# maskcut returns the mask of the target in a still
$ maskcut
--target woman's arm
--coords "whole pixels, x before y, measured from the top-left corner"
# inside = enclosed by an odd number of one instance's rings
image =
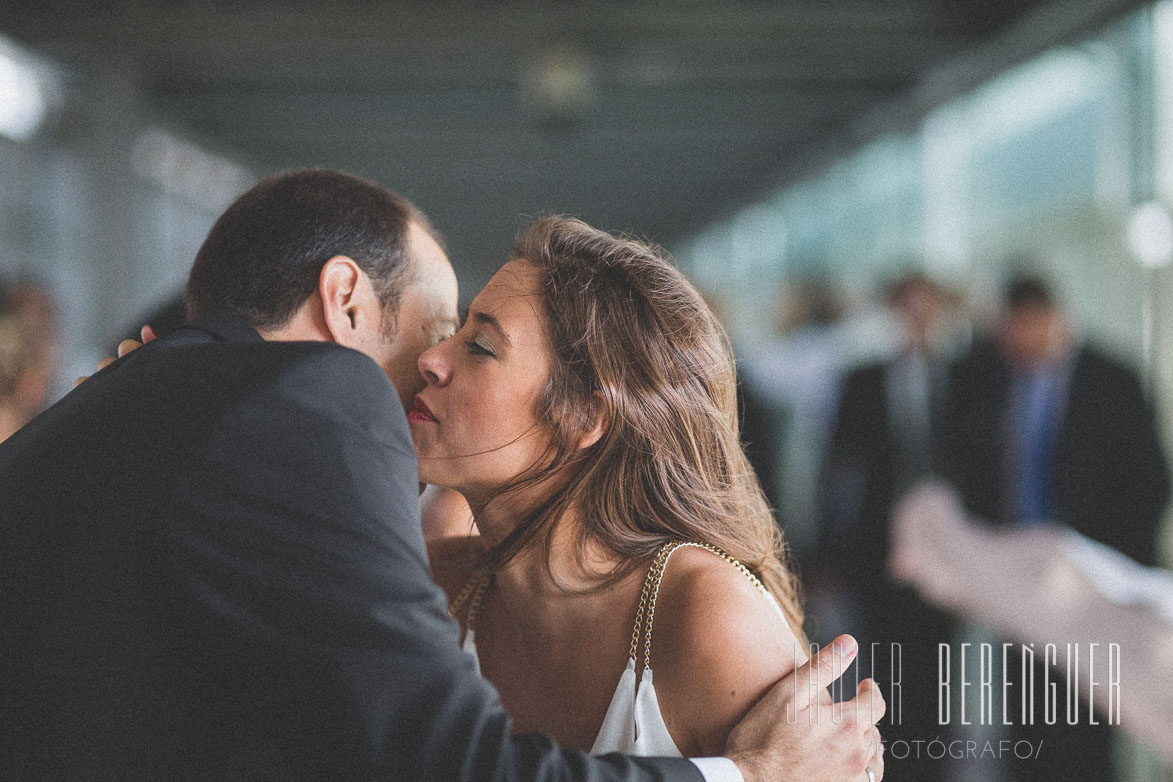
[[[731,729],[773,684],[807,659],[806,651],[777,608],[743,573],[710,552],[685,546],[674,553],[668,563],[657,602],[653,626],[651,660],[661,712],[677,746],[687,757],[720,754]]]

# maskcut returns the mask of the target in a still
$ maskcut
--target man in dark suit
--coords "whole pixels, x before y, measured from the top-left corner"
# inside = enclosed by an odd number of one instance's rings
[[[859,630],[866,654],[860,662],[861,674],[900,678],[900,696],[890,701],[884,730],[888,742],[951,741],[950,728],[939,724],[936,667],[938,644],[951,642],[955,624],[946,612],[923,603],[911,587],[895,582],[886,569],[891,547],[890,518],[896,500],[916,483],[936,473],[940,466],[948,346],[939,339],[951,305],[952,293],[922,273],[910,273],[893,282],[886,294],[887,303],[899,320],[903,335],[901,349],[891,358],[854,368],[844,379],[830,439],[824,484],[824,509],[819,548],[819,583],[839,601],[839,608]],[[909,753],[892,764],[900,780],[939,780],[945,777],[949,759]]]
[[[1074,344],[1062,312],[1047,283],[1036,277],[1022,277],[1008,284],[1002,330],[998,344],[979,344],[953,371],[951,415],[955,427],[949,473],[972,514],[999,523],[1029,523],[1043,519],[1056,521],[1117,549],[1144,565],[1155,565],[1157,529],[1171,492],[1168,466],[1155,425],[1153,412],[1135,372],[1090,344]]]
[[[882,759],[870,757],[883,701],[872,688],[858,697],[858,721],[830,720],[826,692],[806,688],[812,673],[827,683],[834,655],[824,654],[771,691],[732,734],[726,760],[590,758],[533,735],[514,738],[496,695],[457,645],[457,629],[428,570],[419,523],[417,468],[402,408],[418,388],[417,354],[455,327],[456,285],[450,264],[423,215],[397,196],[364,180],[332,172],[303,170],[265,180],[234,203],[215,225],[197,256],[186,293],[191,323],[96,374],[0,448],[0,779],[122,779],[657,780],[745,779],[863,780],[865,763],[882,774]]]
[[[1142,564],[1155,565],[1157,532],[1171,490],[1168,468],[1152,412],[1135,372],[1088,344],[1075,344],[1057,300],[1045,281],[1035,276],[1021,276],[1007,285],[1002,330],[996,343],[980,343],[953,370],[951,378],[951,433],[947,473],[971,514],[1005,526],[1056,522],[1119,550]],[[1014,766],[1017,779],[1104,780],[1113,778],[1108,726],[1088,724],[1086,704],[1082,705],[1078,724],[1070,727],[1062,717],[1051,727],[1039,716],[1032,725],[1015,724],[1016,738],[1044,744],[1040,760]],[[1036,709],[1043,709],[1042,668],[1036,672]]]

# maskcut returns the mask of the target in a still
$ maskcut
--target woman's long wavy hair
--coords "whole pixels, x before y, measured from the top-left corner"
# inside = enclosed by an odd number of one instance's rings
[[[801,638],[803,618],[795,579],[786,566],[783,538],[742,447],[739,434],[734,360],[726,334],[698,292],[662,252],[637,240],[616,237],[574,219],[555,216],[541,219],[519,237],[511,256],[539,269],[539,292],[553,365],[538,402],[538,415],[553,435],[545,460],[501,490],[491,501],[499,501],[518,490],[552,484],[559,487],[488,555],[499,567],[532,541],[544,537],[548,553],[556,523],[572,507],[582,518],[577,545],[580,562],[586,563],[587,541],[594,539],[619,555],[624,562],[610,576],[621,579],[668,541],[685,540],[714,544],[749,567],[776,597],[794,633]],[[594,426],[600,403],[605,407],[608,422],[600,439],[585,450],[577,445]]]

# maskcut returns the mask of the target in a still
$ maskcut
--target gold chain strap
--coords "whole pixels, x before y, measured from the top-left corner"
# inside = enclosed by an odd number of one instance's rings
[[[474,623],[485,593],[491,581],[491,572],[486,568],[479,571],[472,577],[449,607],[449,615],[458,618],[461,611],[467,606],[465,622],[466,631],[474,629]]]
[[[654,556],[642,589],[630,646],[630,658],[638,660],[641,634],[643,638],[644,666],[650,669],[650,657],[652,626],[659,590],[668,559],[675,550],[687,546],[699,548],[720,557],[739,571],[763,594],[769,595],[767,588],[745,565],[718,547],[708,543],[689,541],[670,541],[659,548]],[[492,578],[492,573],[487,567],[479,571],[472,577],[449,607],[449,614],[458,619],[461,611],[467,609],[465,620],[466,632],[474,629],[477,614]]]
[[[738,570],[763,594],[770,595],[763,582],[742,563],[718,547],[708,543],[688,541],[671,541],[661,546],[655,554],[642,590],[630,647],[631,660],[638,659],[638,653],[641,630],[643,630],[644,667],[650,669],[650,650],[655,608],[664,571],[669,557],[676,549],[687,546],[696,547],[717,555]]]
[[[675,548],[674,542],[670,542],[661,546],[654,556],[642,589],[629,651],[631,660],[638,660],[638,654],[641,631],[653,588],[658,589],[658,579],[657,572],[662,572],[662,566],[667,557],[667,552]]]

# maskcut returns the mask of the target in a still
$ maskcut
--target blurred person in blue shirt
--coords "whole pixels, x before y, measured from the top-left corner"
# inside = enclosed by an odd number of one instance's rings
[[[1015,276],[1005,288],[1003,315],[997,339],[979,344],[953,368],[950,380],[950,430],[945,475],[957,489],[968,513],[1000,525],[1019,527],[1059,524],[1123,553],[1145,566],[1155,564],[1159,525],[1170,495],[1170,480],[1151,405],[1134,370],[1092,345],[1077,339],[1049,283],[1038,275]],[[1061,717],[1053,726],[1040,719],[1016,719],[1011,731],[1013,741],[1026,740],[1043,746],[1040,758],[1011,765],[1012,780],[1112,780],[1111,730],[1083,719],[1070,726]],[[1041,663],[1036,663],[1035,700],[1042,703],[1045,680]],[[1008,663],[1018,669],[1021,660],[1013,659]],[[1023,695],[1016,687],[1013,698]]]

